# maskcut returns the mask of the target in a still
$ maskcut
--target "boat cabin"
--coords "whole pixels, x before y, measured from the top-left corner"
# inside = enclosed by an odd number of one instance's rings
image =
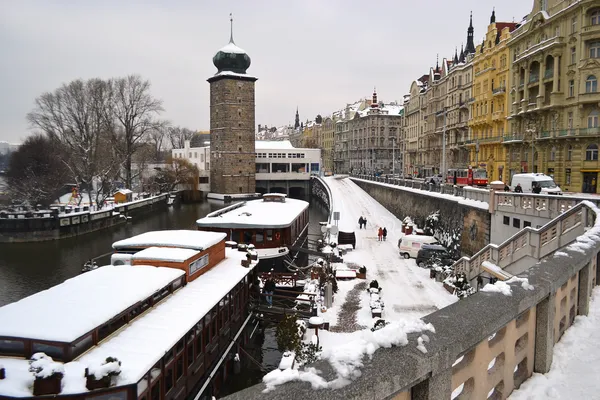
[[[271,193],[263,195],[261,199],[242,202],[224,208],[209,214],[205,217],[196,221],[199,231],[210,231],[226,233],[230,241],[246,244],[252,244],[258,249],[283,247],[295,245],[299,237],[305,236],[308,230],[309,216],[309,203],[301,200],[287,198],[286,194]]]
[[[0,308],[0,369],[4,370],[4,379],[0,378],[0,398],[33,398],[44,395],[74,399],[108,398],[118,400],[183,400],[195,392],[202,383],[212,379],[213,385],[223,380],[233,361],[222,356],[234,337],[244,328],[250,317],[248,307],[250,290],[255,278],[256,263],[246,251],[224,246],[224,233],[211,237],[215,244],[197,243],[193,249],[175,248],[175,240],[163,231],[163,237],[150,237],[174,246],[161,248],[153,245],[157,240],[127,240],[115,247],[133,249],[143,244],[147,248],[131,255],[132,265],[105,266],[70,279],[56,286]],[[42,374],[30,372],[30,360],[41,356],[35,353],[44,353]],[[118,358],[119,364],[108,365],[107,357]],[[219,262],[214,252],[224,255]],[[121,373],[111,376],[106,374],[116,370]],[[245,330],[238,342],[245,342]]]

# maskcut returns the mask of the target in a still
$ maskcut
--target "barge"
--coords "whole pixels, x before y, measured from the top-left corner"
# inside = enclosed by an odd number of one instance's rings
[[[199,399],[208,399],[219,394],[219,389],[239,358],[237,351],[248,339],[246,326],[253,317],[249,309],[250,293],[256,278],[256,256],[246,250],[226,246],[227,235],[223,233],[192,231],[160,231],[151,232],[115,243],[115,248],[128,249],[128,265],[108,265],[75,277],[51,288],[0,308],[0,399],[34,399],[39,396],[70,399],[153,400],[182,400],[195,396]]]
[[[261,199],[241,202],[216,211],[196,221],[199,230],[226,233],[229,241],[254,246],[258,254],[259,262],[257,268],[259,272],[289,272],[288,265],[292,263],[303,267],[307,260],[307,255],[294,249],[305,247],[307,242],[309,221],[309,202],[289,198],[284,194],[270,193],[263,195]]]

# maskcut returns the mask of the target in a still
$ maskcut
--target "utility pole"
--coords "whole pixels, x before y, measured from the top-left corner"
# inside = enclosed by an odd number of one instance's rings
[[[443,136],[443,144],[442,165],[442,172],[443,182],[446,183],[446,178],[447,180],[446,173],[447,175],[446,164],[446,125],[447,109],[448,108],[444,107],[444,115]]]
[[[393,152],[393,157],[392,155],[393,160],[392,171],[392,176],[395,177],[395,146],[396,138],[394,137],[392,138],[392,142],[393,148],[392,146]]]

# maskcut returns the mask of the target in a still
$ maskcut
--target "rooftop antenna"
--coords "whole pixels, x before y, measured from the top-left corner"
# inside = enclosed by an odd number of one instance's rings
[[[230,43],[231,43],[235,44],[233,38],[233,18],[232,13],[229,14],[230,18]]]

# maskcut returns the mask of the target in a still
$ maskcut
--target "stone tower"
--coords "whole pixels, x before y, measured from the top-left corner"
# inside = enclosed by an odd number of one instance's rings
[[[211,137],[210,154],[210,183],[211,193],[207,196],[211,198],[222,199],[224,195],[244,195],[253,196],[255,192],[255,82],[258,78],[245,74],[251,63],[250,57],[234,43],[232,25],[233,21],[231,18],[231,34],[229,43],[218,51],[214,57],[213,62],[218,71],[215,75],[209,78],[210,88],[210,133]]]

